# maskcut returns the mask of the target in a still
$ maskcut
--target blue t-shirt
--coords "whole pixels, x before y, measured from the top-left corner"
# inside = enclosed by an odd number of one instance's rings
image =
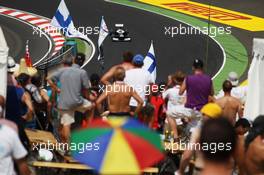
[[[20,104],[17,93],[16,88],[15,86],[7,86],[7,90],[6,107],[6,119],[10,120],[17,124],[19,126],[21,123],[21,116],[22,116],[20,112]]]

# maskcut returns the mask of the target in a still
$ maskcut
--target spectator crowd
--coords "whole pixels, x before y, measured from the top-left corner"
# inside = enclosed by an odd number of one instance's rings
[[[123,117],[132,117],[137,119],[153,130],[165,136],[164,141],[169,139],[171,143],[179,143],[184,140],[189,144],[211,145],[216,143],[218,148],[215,152],[207,148],[197,149],[193,147],[185,150],[182,154],[176,171],[164,173],[184,175],[191,164],[195,165],[192,174],[197,175],[228,175],[232,174],[247,175],[257,175],[264,174],[264,116],[259,116],[253,121],[248,121],[243,113],[245,101],[247,94],[247,88],[239,86],[238,74],[231,72],[223,83],[221,92],[215,93],[212,78],[204,72],[204,65],[202,60],[196,58],[190,68],[194,72],[190,75],[186,75],[183,71],[179,70],[168,76],[168,81],[155,84],[149,72],[142,68],[144,64],[144,57],[139,54],[135,55],[127,51],[123,55],[123,62],[110,68],[104,75],[100,76],[95,73],[89,77],[87,72],[81,68],[85,60],[85,55],[80,53],[75,56],[68,56],[63,59],[63,66],[46,77],[36,70],[28,70],[24,59],[20,59],[20,65],[16,64],[13,58],[8,57],[8,70],[7,93],[6,98],[0,95],[0,175],[12,175],[16,172],[22,175],[27,175],[31,174],[27,164],[27,157],[29,150],[29,142],[25,133],[25,128],[44,130],[52,132],[61,143],[69,143],[72,130],[87,127],[94,118]],[[69,150],[59,150],[66,155],[70,155]],[[182,131],[190,126],[187,133]]]

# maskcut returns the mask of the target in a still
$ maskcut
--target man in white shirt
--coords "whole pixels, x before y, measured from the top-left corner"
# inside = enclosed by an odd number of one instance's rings
[[[150,93],[150,84],[154,83],[152,79],[151,74],[147,71],[143,69],[142,68],[142,67],[144,63],[144,58],[142,55],[138,54],[133,57],[133,61],[132,62],[135,67],[134,69],[127,70],[126,72],[125,83],[134,88],[135,90],[144,102],[143,106],[145,105],[146,99],[146,95],[149,95]],[[136,109],[137,105],[137,102],[133,97],[130,101],[131,110]]]
[[[27,152],[20,141],[18,135],[15,130],[6,125],[4,125],[0,124],[0,171],[0,175],[16,175],[14,168],[14,164],[13,160],[15,160],[16,164],[17,164],[20,175],[30,175],[31,173],[27,165],[25,157],[26,157],[27,153]]]

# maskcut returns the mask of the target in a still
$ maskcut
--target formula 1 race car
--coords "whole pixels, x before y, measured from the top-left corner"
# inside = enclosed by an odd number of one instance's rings
[[[114,29],[111,33],[110,31],[110,35],[111,37],[113,42],[129,42],[131,41],[131,37],[129,37],[129,32],[124,29],[124,25],[122,24],[115,24],[115,31]]]

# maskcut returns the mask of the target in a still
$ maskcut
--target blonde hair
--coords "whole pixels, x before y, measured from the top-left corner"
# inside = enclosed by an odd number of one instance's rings
[[[123,67],[120,66],[116,67],[116,68],[114,72],[114,75],[113,76],[115,81],[123,81],[125,77],[125,69]]]

